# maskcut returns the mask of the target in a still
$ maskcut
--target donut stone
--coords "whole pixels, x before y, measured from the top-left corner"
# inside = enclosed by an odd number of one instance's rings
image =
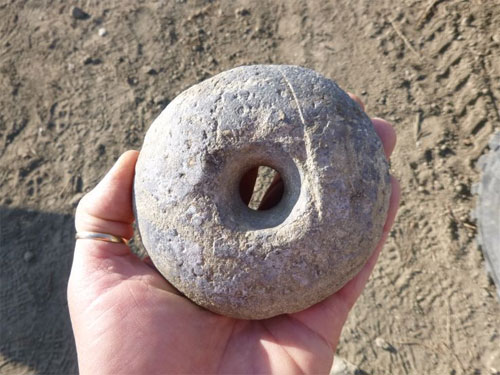
[[[382,145],[369,118],[353,100],[332,81],[310,69],[284,65],[256,65],[239,67],[219,74],[187,89],[169,104],[149,128],[137,163],[134,185],[134,205],[139,232],[145,249],[159,271],[178,291],[198,305],[215,313],[242,319],[262,319],[300,311],[323,300],[338,290],[357,274],[370,256],[381,238],[391,191],[389,169]],[[283,197],[275,207],[265,211],[251,210],[242,200],[239,191],[240,182],[245,173],[257,166],[268,166],[279,172],[284,183]]]

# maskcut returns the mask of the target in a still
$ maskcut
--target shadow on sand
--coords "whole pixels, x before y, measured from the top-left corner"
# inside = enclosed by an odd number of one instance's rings
[[[37,373],[48,374],[72,374],[78,372],[75,349],[66,300],[66,287],[72,261],[75,233],[73,216],[27,210],[0,206],[0,353],[3,357],[3,363],[0,363],[0,372],[17,363],[29,366]]]

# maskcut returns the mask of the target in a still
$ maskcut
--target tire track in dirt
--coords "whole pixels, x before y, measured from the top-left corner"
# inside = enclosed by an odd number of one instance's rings
[[[486,46],[475,39],[478,29],[487,36],[494,32],[495,24],[486,20],[481,5],[470,6],[456,1],[440,2],[423,28],[417,28],[416,19],[424,9],[409,1],[407,10],[380,9],[379,14],[368,11],[369,17],[383,21],[368,23],[364,28],[373,38],[379,52],[388,59],[388,68],[394,70],[393,80],[386,83],[388,90],[379,92],[378,104],[392,103],[392,112],[383,113],[398,122],[399,146],[393,158],[393,167],[403,182],[403,202],[396,224],[367,291],[360,302],[370,313],[355,309],[339,349],[341,354],[364,369],[378,373],[468,373],[487,369],[489,356],[497,350],[489,340],[498,334],[493,316],[484,316],[479,310],[485,298],[496,306],[481,264],[481,256],[474,241],[475,227],[468,214],[473,204],[469,189],[475,175],[474,163],[484,150],[496,120],[496,113],[488,86],[488,78],[482,65],[491,64]],[[362,342],[374,342],[378,334],[396,346],[396,353],[383,352],[375,344],[371,350],[363,351],[356,346],[356,331],[361,332]],[[475,19],[476,29],[466,24]],[[466,47],[475,43],[476,49]],[[474,350],[466,349],[472,345]]]
[[[495,108],[495,103],[492,99],[491,91],[484,65],[484,50],[474,48],[474,40],[470,40],[472,32],[480,26],[474,24],[475,20],[480,19],[481,27],[489,27],[491,15],[475,14],[464,9],[460,11],[455,10],[457,15],[467,13],[464,18],[450,18],[444,23],[440,21],[430,22],[428,26],[422,30],[424,34],[420,49],[428,51],[428,55],[435,61],[436,72],[430,76],[437,82],[435,96],[451,100],[452,110],[452,123],[456,126],[452,130],[457,132],[460,138],[470,141],[472,148],[464,154],[474,163],[483,152],[494,127],[494,123],[499,121],[498,112]]]

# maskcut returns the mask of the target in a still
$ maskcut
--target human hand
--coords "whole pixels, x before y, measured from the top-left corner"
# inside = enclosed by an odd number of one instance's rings
[[[249,373],[329,373],[343,325],[350,310],[361,293],[373,268],[395,218],[400,192],[398,183],[393,178],[390,205],[381,240],[372,255],[359,273],[340,290],[325,300],[303,311],[258,321],[239,320],[218,315],[199,307],[178,293],[153,266],[132,254],[126,244],[87,240],[77,240],[73,264],[68,287],[68,302],[75,338],[81,374]],[[78,206],[75,219],[77,231],[111,233],[120,237],[131,238],[133,234],[132,188],[135,164],[138,156],[138,151],[129,151],[123,154],[97,187],[85,196]],[[390,124],[380,119],[372,119],[373,125],[382,141],[387,158],[392,152],[397,138]],[[362,102],[352,94],[353,99],[363,108]]]

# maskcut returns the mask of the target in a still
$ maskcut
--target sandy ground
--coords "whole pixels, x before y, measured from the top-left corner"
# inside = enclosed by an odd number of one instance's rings
[[[65,287],[71,261],[74,234],[72,213],[80,197],[94,186],[122,151],[139,147],[149,124],[172,99],[185,88],[216,73],[238,65],[254,63],[289,63],[312,68],[335,80],[345,89],[359,94],[366,103],[368,114],[393,121],[400,140],[392,158],[392,171],[401,180],[403,195],[398,219],[367,288],[354,309],[343,332],[337,353],[356,367],[359,374],[500,374],[500,303],[486,274],[481,253],[475,241],[476,226],[470,212],[476,202],[470,190],[479,177],[475,162],[487,149],[487,140],[500,125],[500,4],[497,0],[355,1],[184,1],[100,2],[89,0],[76,3],[90,15],[87,19],[75,19],[71,14],[71,4],[61,1],[0,1],[0,217],[1,221],[0,292],[0,373],[76,373],[76,361],[65,298]]]

